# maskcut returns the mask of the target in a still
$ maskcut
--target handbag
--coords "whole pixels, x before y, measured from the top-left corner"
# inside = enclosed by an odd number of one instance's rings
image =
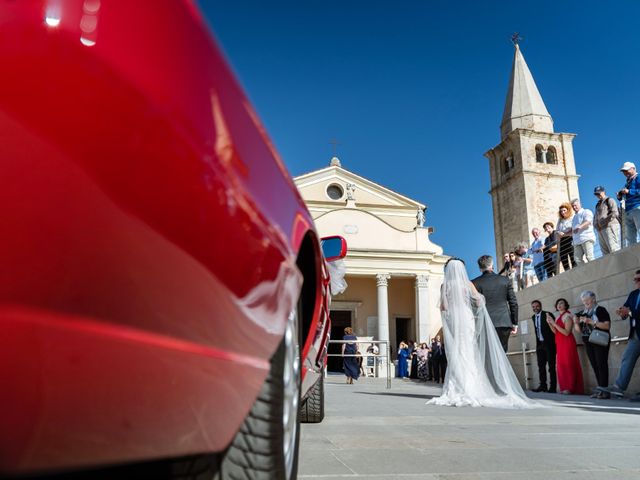
[[[610,334],[602,330],[594,329],[588,337],[588,341],[593,344],[606,347],[609,343],[610,339]]]

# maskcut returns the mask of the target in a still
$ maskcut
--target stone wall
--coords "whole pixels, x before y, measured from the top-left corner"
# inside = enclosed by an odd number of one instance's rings
[[[616,338],[626,338],[629,331],[629,321],[620,319],[615,313],[616,308],[624,304],[629,293],[635,288],[632,279],[635,271],[640,269],[640,244],[601,258],[587,264],[563,273],[534,286],[518,292],[520,332],[524,329],[529,333],[516,335],[510,339],[509,350],[509,359],[523,386],[525,385],[522,355],[511,354],[522,350],[522,344],[526,343],[526,349],[535,350],[535,335],[532,319],[531,301],[537,299],[541,301],[544,310],[552,311],[557,317],[554,307],[555,301],[559,298],[567,298],[573,313],[581,310],[580,293],[585,290],[590,290],[596,293],[599,304],[608,310],[612,318],[612,341],[609,357],[609,383],[613,383],[619,371],[621,355],[626,346],[626,340],[616,341]],[[582,363],[586,391],[590,392],[596,383],[592,368],[589,363],[580,336],[576,335],[579,353]],[[539,383],[537,361],[535,353],[528,355],[530,388],[536,387]],[[632,392],[640,391],[640,366],[637,367],[627,391]]]

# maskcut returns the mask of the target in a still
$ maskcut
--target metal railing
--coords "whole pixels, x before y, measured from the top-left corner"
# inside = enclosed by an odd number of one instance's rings
[[[384,359],[386,363],[386,370],[387,376],[386,388],[391,390],[391,369],[389,341],[359,340],[329,340],[328,344],[365,344],[369,345],[374,344],[384,346],[384,350],[379,348],[380,354],[365,353],[351,354],[327,354],[328,357],[351,357],[362,358],[364,363],[366,358],[374,357],[374,375],[378,368],[378,362],[380,359]],[[326,366],[325,368],[325,375],[326,373]]]
[[[527,264],[526,268],[521,267],[521,257],[514,252],[509,252],[505,254],[500,262],[502,266],[500,272],[512,280],[515,291],[534,285],[554,276],[560,275],[569,270],[575,268],[578,264],[575,260],[574,247],[571,234],[566,234],[564,238],[558,237],[553,241],[544,245],[542,253],[544,259],[539,265],[539,271],[535,274],[536,266],[532,264]],[[631,246],[626,242],[625,235],[624,210],[617,227],[620,245],[613,253]],[[605,256],[600,246],[600,236],[594,228],[595,241],[593,245],[593,257],[592,261]],[[506,262],[504,256],[510,256]],[[534,253],[529,248],[528,253]]]

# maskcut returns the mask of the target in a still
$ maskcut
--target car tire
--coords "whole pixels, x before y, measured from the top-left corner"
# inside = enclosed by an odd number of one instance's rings
[[[299,420],[303,423],[320,423],[324,418],[324,377],[321,375],[320,377],[310,390],[308,395],[302,404],[299,411]]]
[[[297,309],[293,310],[288,319],[284,337],[272,358],[270,371],[254,404],[239,431],[222,457],[219,470],[213,478],[219,480],[254,479],[259,480],[294,480],[297,476],[298,453],[300,425],[297,416],[300,394],[300,351],[298,341],[298,318]]]

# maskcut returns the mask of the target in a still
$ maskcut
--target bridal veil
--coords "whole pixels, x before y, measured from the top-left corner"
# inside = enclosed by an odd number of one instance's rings
[[[533,408],[543,406],[529,399],[525,394],[505,354],[485,305],[484,297],[473,288],[463,263],[458,259],[449,261],[445,269],[445,277],[441,294],[444,342],[448,363],[442,395],[429,401],[428,404],[456,406],[478,406],[502,408]]]

